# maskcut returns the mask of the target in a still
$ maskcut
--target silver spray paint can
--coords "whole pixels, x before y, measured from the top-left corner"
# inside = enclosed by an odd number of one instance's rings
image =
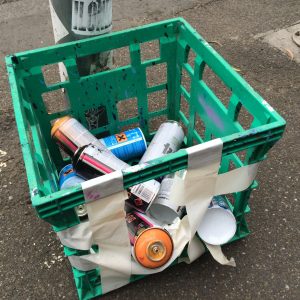
[[[139,163],[147,162],[161,157],[179,150],[184,139],[184,132],[182,128],[178,122],[174,121],[169,121],[162,123],[155,135]]]
[[[180,218],[184,215],[185,211],[185,207],[181,206],[177,206],[174,202],[173,204],[170,197],[171,193],[172,186],[174,185],[174,180],[175,174],[170,174],[165,176],[161,183],[161,186],[159,191],[149,210],[149,212],[154,218],[163,223],[170,224],[174,223],[174,222],[178,217]],[[177,173],[177,174],[182,177],[185,175],[186,171],[184,170]]]

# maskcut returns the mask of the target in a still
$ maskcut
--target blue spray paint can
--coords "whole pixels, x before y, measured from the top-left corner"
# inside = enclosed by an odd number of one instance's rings
[[[86,180],[79,176],[77,174],[73,168],[73,164],[68,164],[60,171],[59,176],[59,186],[61,190],[67,189],[75,186],[82,183],[82,182],[86,181]],[[85,204],[75,207],[76,214],[77,212],[78,217],[83,217],[87,216],[87,210]]]
[[[116,134],[99,140],[104,145],[116,156],[123,161],[127,161],[134,158],[138,158],[142,156],[146,150],[147,146],[145,138],[141,129],[139,127],[134,129],[128,130],[118,134]]]

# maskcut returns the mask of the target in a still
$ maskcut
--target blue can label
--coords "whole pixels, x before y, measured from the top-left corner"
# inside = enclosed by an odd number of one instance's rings
[[[68,164],[60,171],[59,178],[59,185],[60,189],[63,189],[68,188],[85,181],[84,179],[77,175],[77,174],[73,168],[73,166],[72,164]]]
[[[209,206],[209,208],[213,207],[214,206],[218,206],[224,209],[229,209],[229,208],[225,200],[222,196],[214,196]]]
[[[104,138],[100,140],[115,156],[122,160],[127,161],[133,158],[141,157],[146,150],[147,146],[145,139],[142,132],[140,128],[136,128],[131,130],[130,130],[117,134]]]

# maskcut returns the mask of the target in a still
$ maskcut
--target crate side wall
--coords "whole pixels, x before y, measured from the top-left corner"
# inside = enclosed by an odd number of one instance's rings
[[[51,168],[49,161],[49,156],[45,148],[41,149],[41,145],[43,145],[39,127],[35,119],[34,114],[28,100],[28,96],[22,79],[18,65],[13,62],[11,57],[7,57],[6,60],[7,67],[12,96],[13,104],[20,141],[24,161],[26,170],[29,187],[32,199],[49,193],[56,190],[55,182],[57,181],[46,170]]]

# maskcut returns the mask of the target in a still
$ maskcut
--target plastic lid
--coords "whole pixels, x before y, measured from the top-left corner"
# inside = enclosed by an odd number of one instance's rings
[[[200,237],[203,241],[213,245],[221,245],[226,243],[231,240],[234,235],[236,231],[236,221],[233,215],[230,210],[221,208],[209,208],[203,218],[201,223],[197,231]]]
[[[150,228],[143,231],[139,236],[135,242],[134,249],[134,254],[138,262],[143,266],[147,268],[151,268],[152,269],[160,267],[167,263],[172,255],[173,251],[173,243],[172,239],[168,233],[164,229],[158,228]]]

